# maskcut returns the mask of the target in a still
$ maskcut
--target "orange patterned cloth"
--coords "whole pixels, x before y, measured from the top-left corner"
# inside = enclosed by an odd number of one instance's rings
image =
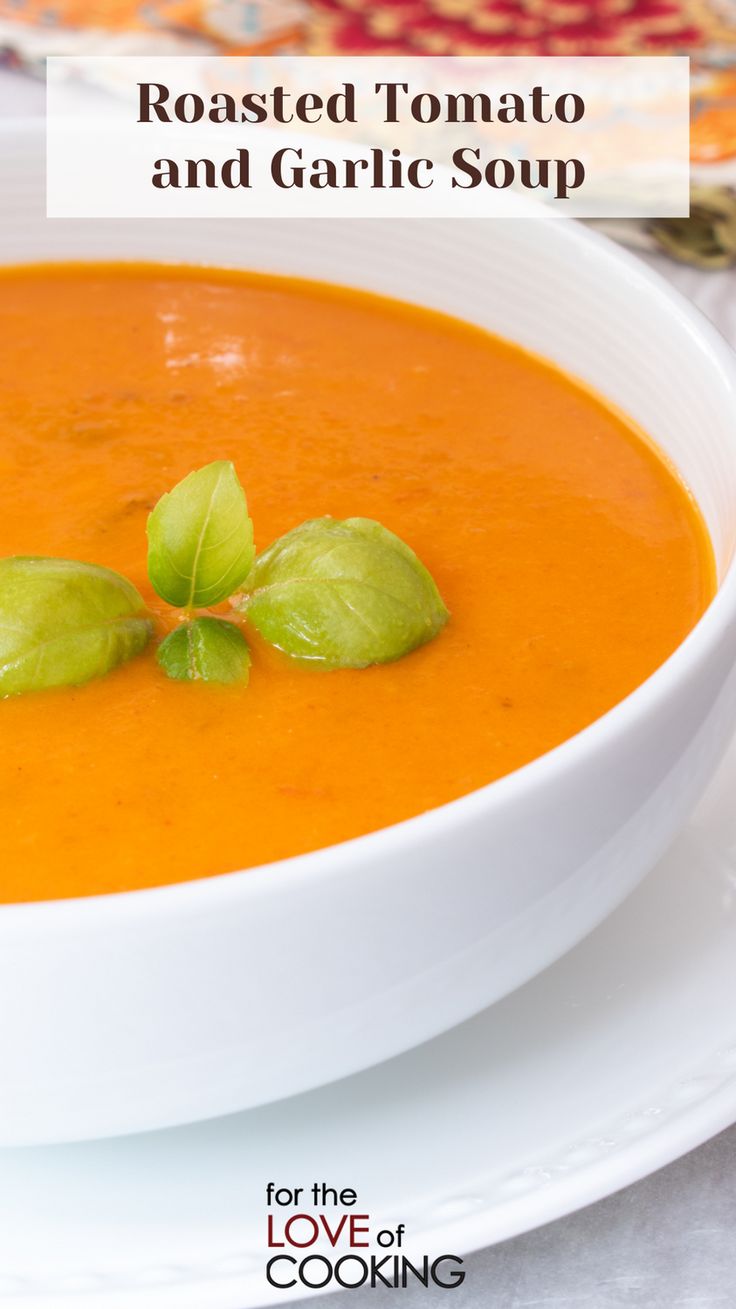
[[[67,37],[65,53],[73,53],[83,43],[90,54],[89,36],[96,36],[95,53],[115,53],[120,39],[138,36],[137,52],[146,53],[146,37],[152,43],[151,48],[162,51],[162,39],[177,43],[173,53],[186,53],[187,44],[196,52],[202,50],[216,54],[303,50],[305,40],[307,8],[306,0],[0,0],[0,48],[5,29],[15,30],[15,43],[20,62],[28,45],[23,32]]]
[[[694,70],[692,100],[691,131],[691,157],[694,163],[716,163],[736,158],[736,67],[722,70]]]

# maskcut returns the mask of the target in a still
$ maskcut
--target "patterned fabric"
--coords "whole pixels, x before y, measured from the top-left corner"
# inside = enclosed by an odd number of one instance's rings
[[[68,53],[82,52],[107,53],[153,50],[164,52],[164,43],[168,43],[173,53],[208,51],[217,54],[223,53],[301,51],[305,43],[307,6],[305,0],[0,0],[0,46],[16,52],[20,61],[30,53],[32,61],[42,49],[45,36],[49,51]]]
[[[736,50],[736,0],[383,0],[382,4],[363,0],[312,0],[307,46],[312,53],[378,53],[455,54],[573,55],[686,53],[718,43]]]
[[[716,44],[736,49],[736,0],[87,0],[85,0],[0,0],[0,19],[35,28],[122,33],[132,32],[171,33],[215,42],[231,48],[248,49],[274,39],[289,39],[314,54],[408,52],[420,54],[504,53],[513,54],[613,54],[689,52]]]
[[[720,70],[693,68],[691,134],[691,156],[693,163],[703,164],[716,163],[736,158],[736,66]]]
[[[310,53],[380,54],[403,53],[425,54],[594,55],[687,53],[691,56],[694,88],[691,146],[693,163],[704,165],[736,159],[736,0],[381,0],[312,0],[306,47]]]
[[[693,59],[692,162],[705,166],[736,160],[736,0],[0,0],[0,61],[22,64],[43,75],[45,56],[50,53],[229,53],[466,54],[624,54],[689,53]]]

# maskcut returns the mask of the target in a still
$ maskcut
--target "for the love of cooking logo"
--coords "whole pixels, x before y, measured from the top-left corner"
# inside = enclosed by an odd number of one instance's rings
[[[361,1211],[356,1189],[332,1187],[323,1182],[314,1182],[307,1186],[286,1187],[270,1181],[266,1187],[268,1261],[266,1265],[266,1277],[270,1286],[279,1290],[298,1288],[321,1290],[333,1286],[349,1289],[366,1286],[405,1289],[414,1284],[452,1289],[462,1284],[465,1278],[462,1259],[452,1254],[408,1256],[403,1249],[406,1233],[405,1223],[382,1226],[370,1212]]]

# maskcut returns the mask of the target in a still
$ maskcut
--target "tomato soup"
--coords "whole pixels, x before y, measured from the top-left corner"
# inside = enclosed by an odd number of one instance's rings
[[[643,434],[596,395],[544,362],[487,333],[434,313],[360,293],[300,281],[208,270],[141,265],[69,265],[13,269],[0,274],[0,556],[34,554],[94,561],[122,572],[141,590],[156,623],[156,640],[133,661],[86,685],[0,700],[0,898],[6,902],[95,894],[176,882],[259,865],[345,840],[419,814],[505,775],[571,737],[626,696],[669,656],[699,618],[714,589],[713,562],[703,523],[685,487]],[[259,550],[303,520],[324,515],[373,517],[403,538],[429,568],[452,615],[437,639],[395,663],[358,671],[316,671],[292,662],[250,633],[253,661],[249,686],[224,688],[168,680],[156,663],[156,643],[178,620],[147,583],[146,518],[159,497],[187,473],[213,460],[233,460],[247,494]]]

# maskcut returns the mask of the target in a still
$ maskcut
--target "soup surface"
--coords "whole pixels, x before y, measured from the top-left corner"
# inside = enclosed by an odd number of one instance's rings
[[[494,337],[445,317],[370,296],[286,279],[140,265],[64,265],[10,270],[0,275],[0,554],[54,554],[107,565],[129,576],[150,603],[160,637],[177,621],[146,580],[145,524],[156,499],[191,470],[215,459],[232,459],[245,487],[260,549],[302,520],[321,515],[374,517],[405,539],[429,567],[452,614],[438,639],[395,664],[358,671],[319,672],[295,665],[252,635],[253,667],[248,688],[221,688],[168,681],[155,662],[155,646],[113,674],[80,688],[38,693],[0,701],[0,899],[18,901],[130,889],[231,871],[319,848],[418,814],[502,776],[570,737],[629,693],[669,655],[697,620],[713,591],[713,563],[702,522],[686,490],[642,435],[595,396],[557,370]]]

